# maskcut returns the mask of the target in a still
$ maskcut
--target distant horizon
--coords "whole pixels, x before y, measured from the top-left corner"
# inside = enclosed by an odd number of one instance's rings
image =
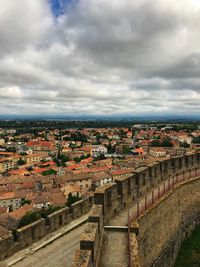
[[[124,120],[124,121],[139,120],[145,121],[152,120],[200,120],[200,115],[198,114],[158,114],[139,114],[135,115],[125,114],[101,115],[103,114],[95,115],[86,114],[84,115],[73,115],[53,114],[49,115],[45,114],[46,115],[38,114],[21,115],[19,114],[14,115],[8,114],[9,115],[4,114],[0,114],[0,120],[53,120],[84,120],[85,121],[90,120]]]

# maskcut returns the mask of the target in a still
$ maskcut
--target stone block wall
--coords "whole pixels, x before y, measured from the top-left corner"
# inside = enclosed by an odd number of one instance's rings
[[[3,259],[30,245],[34,242],[40,239],[46,235],[67,224],[74,219],[79,217],[86,213],[91,209],[92,205],[92,198],[88,198],[73,204],[73,207],[71,211],[68,207],[60,209],[49,215],[48,215],[46,219],[40,219],[30,224],[16,230],[15,233],[10,232],[10,235],[3,239],[0,239],[0,260],[4,260]]]
[[[200,179],[186,183],[177,188],[148,211],[139,219],[139,233],[137,237],[139,246],[139,256],[142,267],[148,267],[152,266],[157,267],[173,266],[181,244],[185,237],[191,233],[200,217]]]
[[[98,266],[100,251],[103,233],[103,212],[102,205],[93,205],[93,206],[88,219],[88,222],[83,233],[80,238],[80,248],[76,253],[73,260],[72,267],[78,266],[81,267],[85,266],[85,263],[86,262],[82,262],[82,256],[84,252],[84,251],[88,251],[92,252],[88,255],[87,253],[87,262],[91,262],[86,266]],[[88,257],[90,257],[91,261],[88,260]]]
[[[23,248],[31,244],[35,241],[40,239],[45,236],[46,233],[45,228],[45,220],[43,219],[41,219],[37,221],[23,227],[17,230],[16,233],[17,242],[19,242],[21,247]]]
[[[92,206],[93,201],[92,198],[87,198],[83,200],[81,200],[71,205],[71,212],[73,215],[73,219],[75,219],[90,211],[90,210]]]
[[[117,185],[118,191],[118,200],[119,198],[121,202],[121,206],[120,209],[122,209],[126,207],[136,199],[137,199],[138,192],[137,191],[136,179],[136,175],[134,174],[129,177],[123,178],[117,178],[115,181]]]
[[[140,267],[141,265],[140,266],[140,261],[138,247],[138,243],[136,235],[133,231],[131,234],[130,232],[130,248],[129,248],[131,253],[130,254],[130,260],[131,266],[129,267]]]
[[[66,207],[66,208],[61,209],[47,216],[46,221],[46,230],[49,232],[51,232],[65,225],[71,221],[72,219],[70,215],[69,208]]]
[[[137,237],[138,247],[134,244],[138,251],[133,257],[138,261],[134,266],[150,267],[151,266],[158,267],[173,266],[171,265],[163,265],[162,256],[160,261],[161,265],[154,265],[158,260],[162,254],[166,256],[163,252],[166,248],[170,248],[167,253],[173,254],[171,263],[174,259],[184,236],[181,233],[181,238],[175,239],[180,236],[179,230],[187,221],[187,225],[191,225],[191,222],[196,219],[200,211],[199,198],[200,200],[200,180],[180,186],[182,189],[177,188],[174,192],[169,194],[167,198],[163,199],[147,212],[139,221],[139,233]],[[139,199],[140,195],[145,195],[147,191],[157,185],[162,181],[174,177],[187,177],[200,175],[200,152],[192,155],[188,155],[171,158],[156,162],[156,164],[148,166],[144,166],[140,169],[136,170],[132,177],[127,177],[122,179],[118,178],[115,183],[105,185],[95,191],[94,198],[94,202],[96,206],[102,206],[102,214],[97,218],[89,218],[89,222],[103,221],[103,227],[111,218],[128,204]],[[93,254],[92,260],[95,265],[95,251],[100,250],[99,236],[95,241],[94,234],[92,243],[88,243],[88,247],[81,239],[80,241],[81,247],[80,251],[87,249],[91,250]],[[80,266],[80,259],[76,258],[76,262],[73,262],[73,266]],[[135,240],[136,236],[131,235],[132,241]],[[188,229],[188,226],[183,229]]]
[[[2,260],[7,257],[13,254],[14,253],[14,249],[13,244],[14,242],[13,237],[13,236],[10,232],[10,236],[9,234],[6,238],[1,238],[0,241],[0,252],[1,250],[0,256],[0,260]]]
[[[92,254],[91,250],[80,250],[80,249],[76,251],[73,262],[72,263],[72,267],[94,267],[94,265],[92,261]]]
[[[83,234],[81,235],[80,242],[80,249],[83,250],[91,250],[92,254],[92,258],[93,262],[96,262],[96,260],[98,252],[98,246],[100,241],[100,237],[98,229],[98,223],[96,223],[88,222],[85,229]]]

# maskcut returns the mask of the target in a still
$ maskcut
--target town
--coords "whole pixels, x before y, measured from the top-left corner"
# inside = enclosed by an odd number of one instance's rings
[[[0,235],[10,231],[15,231],[19,228],[46,216],[64,207],[70,207],[74,203],[92,197],[96,189],[108,183],[114,182],[118,177],[130,177],[136,169],[147,164],[153,164],[159,159],[163,159],[190,154],[192,154],[200,148],[200,129],[198,123],[186,125],[184,124],[162,124],[154,123],[153,125],[149,124],[133,124],[128,127],[85,128],[49,129],[44,129],[36,128],[33,133],[28,129],[24,133],[20,133],[16,124],[16,128],[9,128],[1,127],[0,133]]]

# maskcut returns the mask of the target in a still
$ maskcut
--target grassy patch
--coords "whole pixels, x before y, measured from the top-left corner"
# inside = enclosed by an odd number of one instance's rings
[[[183,242],[177,258],[174,267],[200,267],[200,226],[198,226],[193,232],[191,236]]]

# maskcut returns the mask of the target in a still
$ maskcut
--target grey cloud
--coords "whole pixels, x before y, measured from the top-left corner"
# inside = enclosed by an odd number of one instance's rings
[[[132,114],[147,113],[192,113],[199,112],[200,89],[199,68],[200,64],[199,35],[200,26],[199,17],[200,3],[196,1],[189,2],[185,0],[181,1],[170,0],[166,1],[128,0],[123,1],[113,0],[80,0],[62,16],[56,22],[51,13],[47,0],[22,0],[16,1],[8,0],[0,12],[0,30],[1,34],[0,43],[0,113],[38,113],[51,114],[55,113],[72,114],[77,113],[103,114],[126,113]],[[15,99],[15,103],[10,104],[11,99]]]

